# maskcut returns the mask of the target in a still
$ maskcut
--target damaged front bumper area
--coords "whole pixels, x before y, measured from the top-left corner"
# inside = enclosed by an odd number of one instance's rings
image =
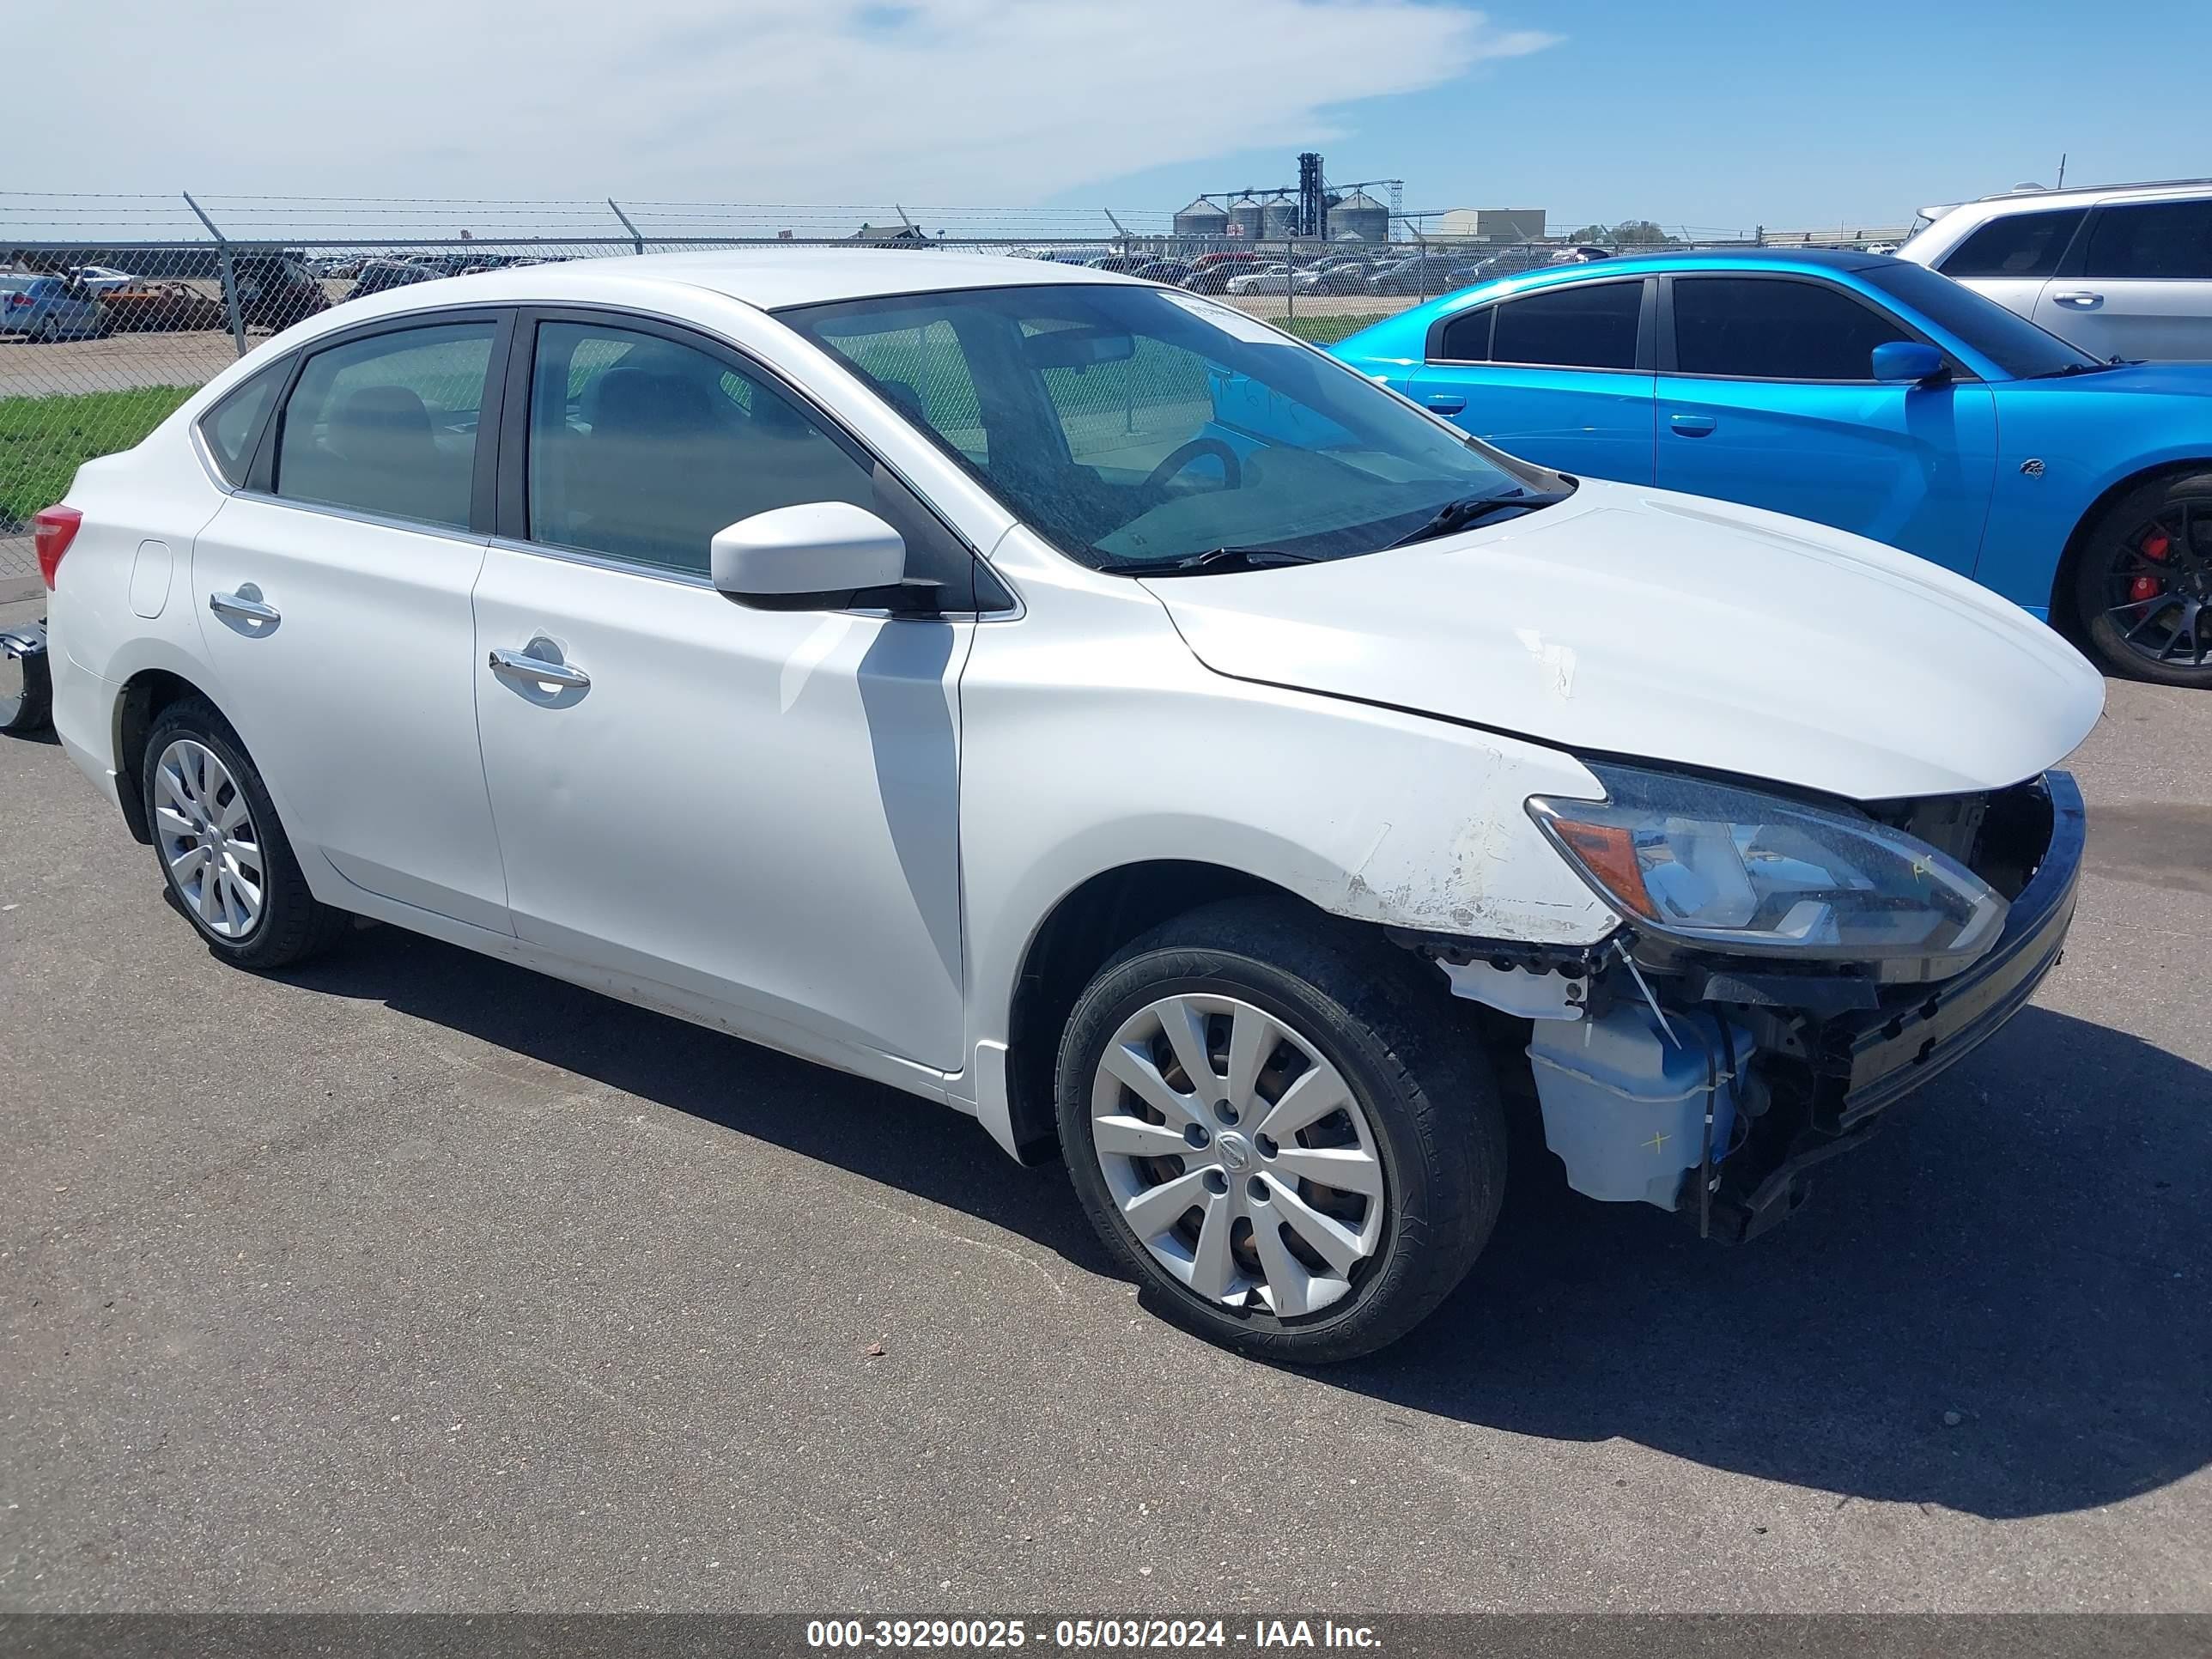
[[[2001,936],[1966,969],[1942,980],[1886,979],[1873,963],[1826,963],[1804,966],[1688,949],[1625,927],[1594,947],[1530,949],[1485,941],[1401,939],[1442,966],[1457,993],[1495,1009],[1525,1041],[1548,1144],[1566,1164],[1570,1186],[1599,1198],[1645,1201],[1688,1214],[1709,1236],[1747,1240],[1787,1218],[1805,1199],[1809,1170],[1868,1139],[1889,1108],[1992,1036],[2026,1002],[2060,957],[2074,910],[2086,830],[2081,797],[2071,776],[2057,771],[1990,795],[1893,804],[1893,821],[1967,865],[2009,901]]]

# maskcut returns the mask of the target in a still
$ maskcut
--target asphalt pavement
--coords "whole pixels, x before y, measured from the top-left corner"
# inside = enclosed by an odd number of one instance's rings
[[[1060,1172],[1012,1166],[971,1121],[919,1102],[387,927],[362,931],[326,962],[259,979],[219,967],[165,904],[152,859],[51,744],[0,740],[0,1610],[728,1608],[829,1611],[2212,1609],[2212,1029],[2204,957],[2212,927],[2212,698],[2123,684],[2076,764],[2091,802],[2090,869],[2067,958],[2012,1027],[1904,1109],[1871,1146],[1820,1171],[1808,1209],[1752,1247],[1703,1245],[1674,1218],[1570,1194],[1542,1149],[1523,1139],[1504,1221],[1470,1279],[1422,1333],[1370,1362],[1306,1375],[1217,1352],[1149,1316],[1090,1237]]]

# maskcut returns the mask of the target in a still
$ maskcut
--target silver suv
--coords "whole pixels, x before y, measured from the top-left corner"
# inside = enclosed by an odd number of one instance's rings
[[[2212,179],[2051,191],[2031,185],[1961,205],[1921,209],[1923,224],[1897,253],[1951,276],[2101,358],[2212,361]]]

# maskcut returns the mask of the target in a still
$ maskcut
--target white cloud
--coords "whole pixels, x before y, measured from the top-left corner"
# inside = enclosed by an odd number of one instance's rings
[[[911,4],[812,4],[802,0],[340,0],[209,6],[165,0],[103,0],[94,18],[70,6],[34,6],[9,33],[14,61],[71,63],[70,73],[17,76],[9,147],[10,186],[368,195],[595,197],[605,194],[729,202],[1014,204],[1148,167],[1248,149],[1324,143],[1341,130],[1320,112],[1335,104],[1434,87],[1486,60],[1535,52],[1553,37],[1497,27],[1480,12],[1424,0],[920,0]]]

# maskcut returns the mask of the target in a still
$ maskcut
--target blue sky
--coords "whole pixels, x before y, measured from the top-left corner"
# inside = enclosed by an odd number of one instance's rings
[[[83,76],[27,76],[12,88],[9,190],[141,193],[181,215],[176,195],[340,198],[330,218],[399,229],[375,199],[431,198],[441,228],[608,227],[608,194],[654,217],[653,203],[779,204],[732,212],[718,228],[841,235],[902,204],[943,228],[972,208],[968,224],[1042,236],[1106,233],[1102,207],[1164,216],[1200,191],[1290,182],[1299,149],[1321,149],[1334,179],[1403,176],[1409,207],[1543,206],[1558,230],[1639,216],[1711,230],[1899,222],[1917,205],[2053,178],[2063,149],[2078,181],[2212,173],[2211,4],[1869,0],[1819,7],[1781,0],[626,0],[612,20],[600,0],[398,0],[290,8],[270,27],[266,0],[106,0],[89,46],[77,9],[33,5],[9,41],[22,62],[83,58],[105,115],[85,119]],[[270,234],[301,234],[297,201],[259,210]],[[700,216],[670,207],[663,222],[696,227]]]
[[[1543,31],[1559,39],[1530,55],[1483,63],[1441,87],[1331,106],[1325,112],[1340,134],[1321,143],[1332,179],[1404,176],[1407,207],[1546,206],[1556,228],[1638,216],[1711,228],[1800,228],[1839,221],[1901,222],[1916,206],[2054,179],[2065,150],[2068,178],[2082,183],[2212,173],[2212,107],[2205,101],[2206,64],[2212,62],[2212,4],[1962,3],[1865,0],[1855,4],[1651,3],[1648,0],[1498,0],[1486,9],[1494,29]],[[1294,181],[1294,146],[1245,149],[1052,192],[1060,205],[1178,206],[1202,189]]]

